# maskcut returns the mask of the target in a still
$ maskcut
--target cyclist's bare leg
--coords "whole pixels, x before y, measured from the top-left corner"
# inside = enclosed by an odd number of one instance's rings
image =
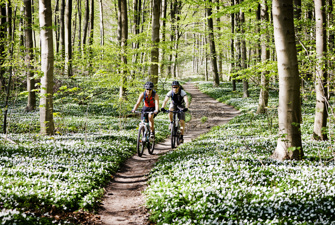
[[[185,121],[184,120],[180,120],[180,122],[181,128],[180,126],[181,135],[184,135]]]
[[[148,116],[150,129],[152,134],[153,132],[154,134],[154,114],[149,114]]]
[[[175,110],[173,108],[169,108],[169,112],[170,110],[169,115],[170,122],[174,121],[173,120],[173,112],[171,111]]]

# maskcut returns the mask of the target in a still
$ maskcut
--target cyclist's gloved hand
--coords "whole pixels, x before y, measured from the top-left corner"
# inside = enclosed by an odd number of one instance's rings
[[[132,113],[136,112],[134,111],[136,110],[132,109]]]
[[[154,114],[157,114],[159,112],[156,110],[155,109]]]
[[[185,108],[181,111],[186,112],[188,111],[188,108]]]
[[[166,109],[165,108],[161,108],[162,113],[163,112],[166,112]]]

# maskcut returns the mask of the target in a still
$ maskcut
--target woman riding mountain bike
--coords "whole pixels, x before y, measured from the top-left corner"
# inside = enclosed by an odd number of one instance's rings
[[[164,107],[165,107],[169,99],[171,98],[171,103],[169,107],[169,118],[171,123],[169,128],[172,129],[173,127],[173,111],[180,110],[178,114],[178,117],[180,121],[180,126],[181,124],[180,130],[181,134],[179,142],[183,144],[183,138],[185,127],[185,112],[189,110],[188,109],[189,105],[188,98],[185,91],[182,88],[178,81],[173,81],[171,85],[172,86],[172,90],[168,92],[163,102],[162,106],[161,111],[165,112],[166,111]]]
[[[150,139],[154,139],[155,135],[154,120],[154,118],[157,114],[159,110],[159,97],[155,90],[153,90],[154,86],[155,85],[151,82],[146,82],[144,86],[145,90],[144,92],[140,94],[136,104],[135,105],[132,111],[133,112],[135,112],[137,108],[138,108],[142,101],[144,102],[144,105],[141,112],[141,119],[142,121],[145,117],[149,122],[150,130],[151,130],[151,134]],[[153,114],[151,113],[149,114],[148,112],[153,112]]]

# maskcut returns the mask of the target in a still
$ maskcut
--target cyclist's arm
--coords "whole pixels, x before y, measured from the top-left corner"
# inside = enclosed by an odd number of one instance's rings
[[[139,96],[139,97],[136,104],[135,105],[133,109],[134,112],[139,106],[143,99],[144,95],[142,92]]]
[[[170,97],[166,96],[162,104],[162,108],[165,108],[166,105],[168,100],[170,99],[168,98]]]
[[[189,108],[189,104],[187,95],[184,96],[185,108]]]
[[[157,93],[155,95],[155,99],[154,97],[155,101],[155,111],[158,112],[159,110],[159,97]]]

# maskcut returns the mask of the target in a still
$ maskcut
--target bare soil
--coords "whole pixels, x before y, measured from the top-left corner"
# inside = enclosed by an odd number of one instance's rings
[[[141,158],[136,154],[125,162],[120,169],[114,176],[114,180],[107,186],[101,209],[95,217],[101,219],[96,221],[96,224],[121,225],[146,225],[150,224],[149,219],[149,214],[145,206],[145,198],[143,192],[147,186],[148,174],[160,156],[172,150],[170,146],[170,140],[168,137],[164,142],[156,144],[154,154],[150,155],[146,150]],[[192,95],[192,101],[189,108],[193,119],[186,124],[186,134],[184,134],[184,142],[190,142],[201,134],[208,132],[211,127],[226,123],[240,112],[230,106],[221,103],[200,92],[193,83],[188,83],[183,86],[186,91]],[[200,119],[207,116],[207,121],[203,123]]]

